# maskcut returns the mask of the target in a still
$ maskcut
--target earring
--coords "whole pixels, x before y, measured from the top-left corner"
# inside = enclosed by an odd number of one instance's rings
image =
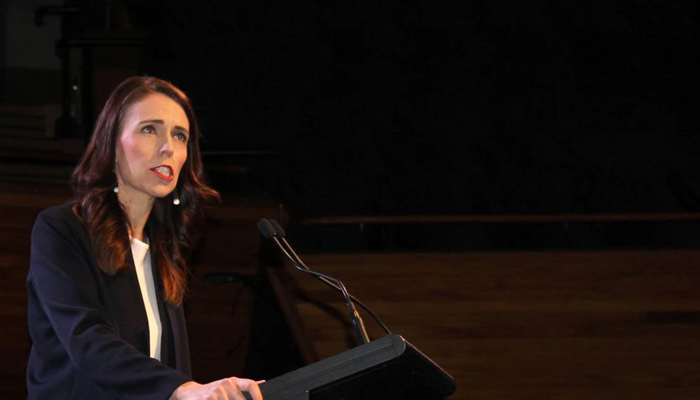
[[[177,206],[178,205],[180,204],[180,199],[177,193],[175,191],[173,199],[173,204]]]
[[[118,179],[113,189],[114,193],[118,193],[119,192],[118,181]],[[116,159],[114,165],[113,170],[114,175],[115,173],[115,181],[116,179],[116,170],[117,166]]]

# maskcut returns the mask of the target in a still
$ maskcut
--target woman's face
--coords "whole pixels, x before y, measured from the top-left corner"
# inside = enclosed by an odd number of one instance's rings
[[[116,144],[116,163],[115,170],[119,187],[118,195],[121,202],[127,206],[151,204],[156,197],[163,197],[171,193],[176,187],[180,172],[187,158],[187,144],[190,136],[188,118],[181,106],[166,95],[157,93],[148,95],[131,106],[125,115]]]

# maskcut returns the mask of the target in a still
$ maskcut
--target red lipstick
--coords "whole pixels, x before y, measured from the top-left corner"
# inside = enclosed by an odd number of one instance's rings
[[[152,171],[156,174],[159,178],[169,182],[173,180],[174,178],[172,167],[171,167],[167,165],[160,165],[150,169]]]

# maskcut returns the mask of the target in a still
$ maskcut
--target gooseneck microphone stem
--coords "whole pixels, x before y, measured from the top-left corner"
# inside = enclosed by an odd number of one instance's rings
[[[294,260],[290,254],[281,243],[277,237],[273,236],[272,239],[289,259],[292,260],[293,266],[297,269],[315,276],[320,279],[332,280],[336,282],[345,298],[346,302],[351,303],[350,297],[345,286],[341,281],[324,274],[309,269],[305,265],[298,262]],[[300,267],[303,266],[304,268]]]
[[[297,262],[299,266],[309,270],[309,269],[303,262],[285,238],[286,235],[283,229],[276,220],[272,219],[268,221],[274,232],[270,235],[280,238],[292,255],[280,247],[285,254],[293,263]],[[389,329],[374,312],[361,301],[351,294],[348,293],[353,303],[358,305],[367,312],[384,331],[388,336],[392,333]],[[318,278],[326,285],[342,292],[342,289],[333,282],[337,280],[329,280],[319,277]]]
[[[362,344],[367,343],[370,341],[363,322],[351,299],[349,294],[344,284],[339,280],[324,274],[319,273],[308,268],[297,255],[292,248],[284,238],[282,239],[287,246],[283,246],[277,236],[270,237],[290,260],[295,268],[299,270],[310,274],[322,280],[328,280],[336,283],[344,297],[347,308],[355,331],[358,338]]]
[[[309,269],[303,262],[284,237],[284,232],[274,220],[270,221],[262,218],[257,225],[264,237],[274,242],[291,262],[294,267],[299,270],[312,275],[326,284],[335,288],[343,294],[353,327],[361,343],[369,343],[369,338],[360,315],[354,305],[353,301],[354,297],[349,294],[344,284],[339,280],[330,276]],[[380,325],[389,333],[384,324],[379,321]],[[365,309],[367,308],[358,301]],[[277,230],[273,225],[277,225]]]
[[[346,304],[355,330],[358,337],[362,343],[367,343],[370,341],[362,319],[351,299],[352,296],[348,293],[346,288],[340,280],[335,279],[335,281],[346,299]],[[281,240],[285,245],[292,257],[289,257],[289,254],[285,252],[293,263],[294,264],[298,264],[297,269],[301,266],[305,272],[312,272],[303,262],[288,242],[284,236],[282,236]],[[324,277],[314,274],[322,280]],[[275,242],[279,242],[275,236]]]

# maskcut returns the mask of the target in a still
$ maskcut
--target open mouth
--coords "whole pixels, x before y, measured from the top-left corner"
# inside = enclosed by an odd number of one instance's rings
[[[172,181],[173,179],[173,172],[172,168],[166,165],[161,165],[150,169],[159,176],[158,177],[164,180],[168,181]]]

